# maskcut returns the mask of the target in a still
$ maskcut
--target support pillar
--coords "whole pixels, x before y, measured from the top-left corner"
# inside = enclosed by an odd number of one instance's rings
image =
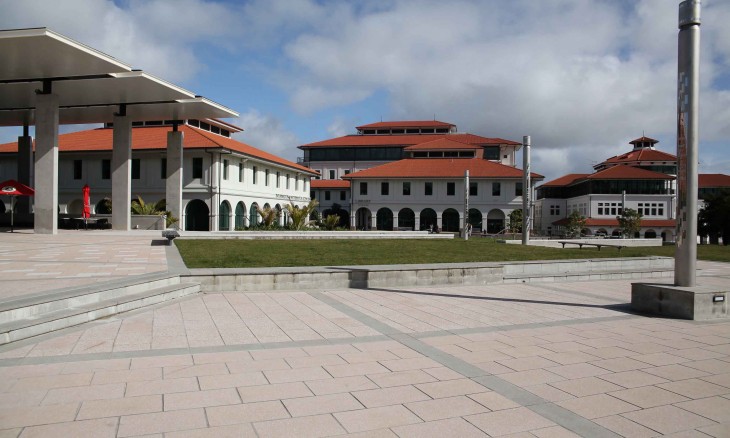
[[[378,230],[377,223],[377,214],[375,213],[376,214],[371,213],[370,223],[368,229],[369,230]]]
[[[213,153],[211,156],[211,165],[210,169],[211,181],[211,194],[210,217],[210,225],[209,230],[214,231],[219,231],[219,221],[220,197],[220,154]]]
[[[172,216],[178,219],[178,228],[182,227],[183,216],[182,205],[183,169],[183,148],[184,132],[175,130],[167,133],[166,172],[166,209],[171,212]]]
[[[35,166],[35,194],[34,199],[35,205],[34,230],[36,234],[58,234],[58,138],[59,102],[57,94],[48,94],[37,94],[36,99],[36,143]]]
[[[131,158],[132,120],[128,116],[122,115],[115,115],[113,122],[113,146],[111,166],[112,166],[112,229],[126,231],[130,229],[131,225]]]
[[[27,126],[24,126],[24,135],[18,138],[17,173],[17,181],[32,188],[33,186],[31,179],[33,164],[33,158],[32,137],[28,136]],[[27,215],[31,213],[31,197],[25,196],[21,196],[16,199],[17,210],[18,214]]]
[[[420,229],[420,215],[415,215],[414,230],[415,231],[419,231]]]
[[[351,211],[350,214],[350,229],[352,230],[356,230],[356,215],[354,211]]]

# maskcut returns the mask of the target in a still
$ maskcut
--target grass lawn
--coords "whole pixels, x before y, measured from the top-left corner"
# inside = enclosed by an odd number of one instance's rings
[[[625,248],[619,253],[615,248],[604,248],[600,251],[595,248],[587,247],[583,249],[559,249],[531,246],[512,245],[496,243],[490,239],[472,238],[468,242],[460,239],[448,240],[313,240],[192,240],[178,239],[174,240],[188,268],[235,268],[258,267],[358,265],[513,261],[611,257],[631,257],[656,255],[673,257],[675,246],[632,248]],[[730,262],[730,246],[703,245],[698,247],[698,259]]]

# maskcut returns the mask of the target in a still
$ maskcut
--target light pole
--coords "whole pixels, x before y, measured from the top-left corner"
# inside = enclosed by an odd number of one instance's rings
[[[530,136],[523,136],[523,179],[522,202],[522,213],[523,218],[522,231],[522,244],[528,246],[531,221],[531,191],[530,186],[531,182],[530,167],[531,166],[530,159],[531,159],[530,154],[531,140]]]

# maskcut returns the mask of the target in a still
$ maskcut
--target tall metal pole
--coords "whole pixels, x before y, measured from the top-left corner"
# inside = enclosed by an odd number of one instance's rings
[[[464,215],[463,226],[464,240],[468,240],[469,236],[469,219],[468,221],[469,213],[469,184],[470,186],[469,177],[469,170],[465,170],[465,179],[464,183],[465,187],[464,192]]]
[[[701,0],[685,0],[679,4],[678,67],[677,147],[678,171],[676,250],[675,257],[675,286],[695,287],[696,281],[696,271],[698,195],[698,181],[697,168],[698,164],[699,114],[699,65],[700,43],[700,20]]]
[[[530,168],[531,164],[530,159],[530,146],[531,140],[530,136],[523,136],[523,179],[522,202],[523,223],[522,226],[522,244],[526,246],[529,242],[531,222],[531,191]]]

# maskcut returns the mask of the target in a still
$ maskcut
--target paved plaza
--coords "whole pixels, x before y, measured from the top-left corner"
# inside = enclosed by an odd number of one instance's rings
[[[116,316],[0,347],[0,437],[224,437],[269,436],[468,437],[472,436],[571,437],[730,436],[730,322],[699,322],[654,318],[632,314],[628,307],[631,286],[628,280],[508,285],[325,290],[263,293],[223,293],[201,294]],[[722,285],[730,279],[728,264],[700,262],[700,280]],[[147,239],[145,253],[159,249]],[[123,265],[111,259],[103,263]]]

